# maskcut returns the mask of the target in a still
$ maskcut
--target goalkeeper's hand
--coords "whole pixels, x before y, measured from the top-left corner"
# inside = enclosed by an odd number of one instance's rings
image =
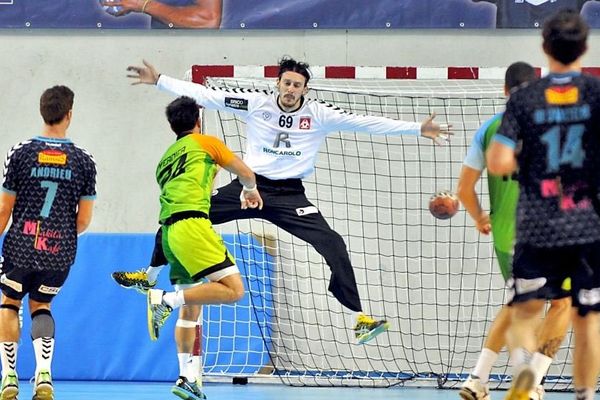
[[[133,72],[133,74],[128,74],[127,76],[128,78],[137,79],[137,81],[132,82],[132,85],[145,84],[156,84],[159,78],[160,74],[156,70],[154,66],[145,60],[143,60],[144,67],[134,66],[128,66],[127,69],[128,72]]]
[[[421,136],[432,139],[435,144],[439,145],[444,142],[449,142],[450,136],[454,134],[451,131],[452,125],[445,123],[439,124],[433,121],[436,116],[436,112],[434,112],[422,122],[421,127]]]

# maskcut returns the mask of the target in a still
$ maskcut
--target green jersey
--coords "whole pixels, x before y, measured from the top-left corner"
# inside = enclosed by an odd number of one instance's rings
[[[163,222],[173,214],[185,211],[200,211],[209,214],[213,181],[219,165],[227,165],[236,157],[220,140],[215,137],[192,133],[178,139],[174,144],[170,146],[161,159],[156,169],[156,178],[161,190],[160,199],[161,208],[159,220]]]
[[[506,280],[510,273],[512,262],[512,256],[516,231],[516,211],[519,194],[519,184],[513,176],[496,176],[488,173],[488,187],[490,202],[490,215],[494,245],[503,276]],[[472,168],[482,171],[485,167],[485,153],[501,123],[502,113],[496,115],[484,123],[475,135],[464,164]]]

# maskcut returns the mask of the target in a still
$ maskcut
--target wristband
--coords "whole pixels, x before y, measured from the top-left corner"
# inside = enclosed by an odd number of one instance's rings
[[[253,191],[257,189],[257,187],[256,182],[254,186],[249,188],[244,185],[243,188],[243,189],[245,192],[249,192]]]

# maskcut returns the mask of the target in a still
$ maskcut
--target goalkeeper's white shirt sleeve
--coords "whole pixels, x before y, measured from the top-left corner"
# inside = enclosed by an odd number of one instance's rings
[[[323,128],[332,131],[352,131],[383,135],[413,135],[418,136],[421,132],[421,123],[396,120],[384,117],[363,115],[349,113],[334,105],[319,101],[313,101],[315,105],[313,108],[317,114]]]

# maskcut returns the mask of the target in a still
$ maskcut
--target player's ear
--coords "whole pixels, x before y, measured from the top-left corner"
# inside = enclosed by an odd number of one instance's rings
[[[305,84],[303,91],[302,90],[302,95],[306,95],[308,93],[309,89],[310,88],[306,85]]]

